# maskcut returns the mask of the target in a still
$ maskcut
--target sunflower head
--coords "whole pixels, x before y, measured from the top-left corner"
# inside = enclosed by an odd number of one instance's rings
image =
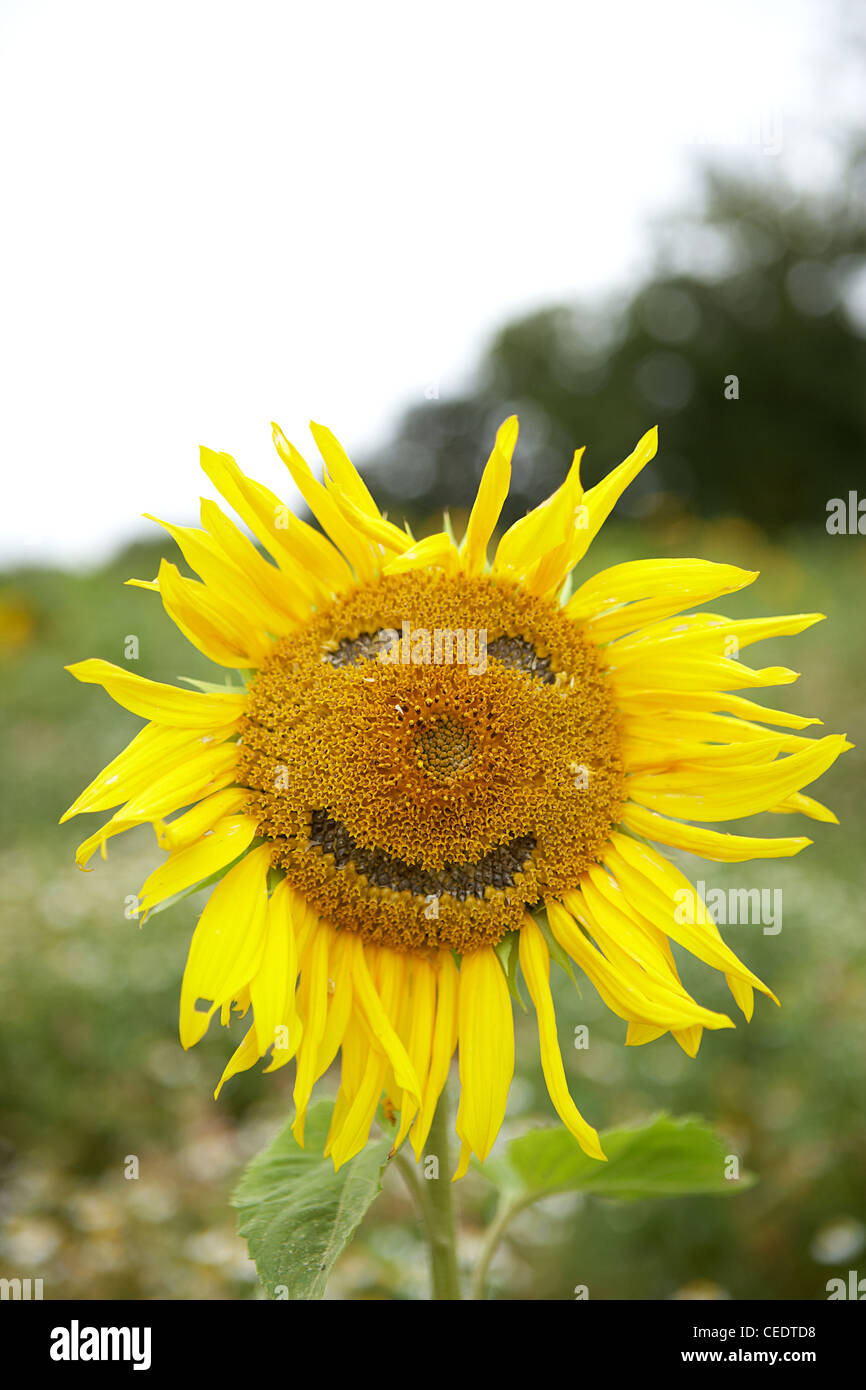
[[[461,1175],[473,1152],[484,1160],[502,1123],[514,1061],[511,1001],[503,960],[514,949],[537,1013],[542,1063],[552,1103],[586,1152],[603,1159],[598,1137],[571,1100],[558,1044],[549,980],[551,951],[577,963],[626,1026],[626,1042],[643,1045],[669,1031],[692,1057],[704,1030],[733,1026],[728,1016],[699,1005],[680,983],[672,942],[721,971],[746,1018],[756,990],[772,993],[725,945],[709,914],[680,910],[692,887],[658,845],[726,861],[797,853],[808,839],[737,836],[709,826],[767,810],[833,820],[832,813],[802,792],[848,745],[842,736],[802,737],[811,720],[767,708],[737,692],[796,679],[786,668],[752,669],[739,660],[739,649],[760,638],[801,631],[821,614],[736,621],[692,609],[751,583],[756,574],[699,559],[631,561],[574,582],[575,570],[622,491],[656,451],[655,431],[593,489],[582,491],[579,452],[558,491],[491,543],[508,487],[518,424],[512,417],[499,431],[461,542],[448,527],[419,541],[385,517],[333,434],[312,426],[325,465],[321,482],[275,425],[275,446],[320,528],[307,525],[225,455],[202,451],[204,471],[252,534],[252,541],[214,501],[202,500],[201,529],[166,525],[198,580],[164,561],[155,581],[131,581],[158,593],[168,614],[202,653],[237,674],[221,689],[190,690],[153,683],[102,661],[69,667],[149,722],[66,812],[118,810],[77,852],[81,866],[116,833],[149,822],[166,857],[144,883],[139,900],[144,915],[175,895],[218,880],[194,931],[181,992],[180,1040],[192,1046],[218,1016],[250,1015],[249,1027],[219,1082],[267,1057],[269,1071],[295,1060],[295,1133],[301,1142],[311,1088],[340,1054],[341,1079],[327,1147],[338,1167],[363,1146],[380,1103],[419,1157],[456,1048],[459,1054]]]
[[[581,872],[596,861],[621,808],[623,777],[616,712],[595,652],[554,603],[522,593],[518,585],[420,570],[382,577],[334,603],[327,612],[276,644],[272,658],[255,677],[241,729],[240,779],[257,793],[248,808],[272,846],[273,863],[322,915],[371,941],[399,950],[450,948],[461,953],[496,943],[547,895],[577,885]]]

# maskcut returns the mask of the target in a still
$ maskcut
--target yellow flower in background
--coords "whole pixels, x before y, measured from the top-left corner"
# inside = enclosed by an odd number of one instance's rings
[[[796,680],[787,667],[751,668],[738,659],[740,649],[763,638],[802,631],[822,614],[742,620],[686,611],[752,583],[756,573],[698,559],[629,561],[574,583],[572,574],[623,491],[656,452],[655,430],[598,485],[583,493],[578,453],[560,490],[502,534],[489,563],[488,550],[509,486],[517,420],[500,428],[461,542],[448,529],[419,541],[386,519],[331,432],[311,426],[325,465],[323,483],[275,426],[275,445],[322,532],[301,521],[226,455],[201,451],[205,473],[271,558],[266,558],[215,502],[202,500],[201,530],[165,524],[198,580],[164,560],[152,587],[185,637],[216,664],[240,673],[233,688],[184,689],[152,682],[98,659],[68,668],[149,722],[63,817],[120,807],[77,851],[81,868],[119,832],[150,822],[167,857],[141,887],[141,912],[218,877],[194,932],[181,990],[180,1037],[185,1048],[200,1040],[214,1016],[251,1015],[249,1027],[219,1083],[270,1054],[269,1072],[296,1059],[294,1132],[301,1143],[312,1086],[341,1054],[341,1080],[326,1151],[338,1167],[364,1147],[380,1101],[400,1116],[395,1149],[407,1136],[419,1158],[456,1048],[459,1055],[459,1177],[474,1153],[483,1161],[500,1130],[515,1064],[510,980],[515,952],[537,1015],[543,1071],[555,1110],[589,1155],[604,1159],[596,1131],[580,1116],[566,1085],[549,982],[551,952],[576,963],[627,1027],[626,1043],[643,1044],[669,1032],[694,1057],[704,1029],[732,1027],[731,1018],[697,1004],[679,980],[672,941],[723,973],[737,1006],[750,1018],[754,989],[775,996],[727,947],[708,912],[679,910],[691,884],[653,843],[722,861],[794,855],[809,839],[745,837],[702,827],[770,810],[836,820],[802,791],[850,745],[839,735],[805,739],[798,731],[819,721],[764,707],[736,692]]]

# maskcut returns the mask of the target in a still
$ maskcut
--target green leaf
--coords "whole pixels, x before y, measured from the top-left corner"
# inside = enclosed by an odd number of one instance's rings
[[[507,1150],[508,1164],[527,1196],[578,1190],[623,1200],[702,1193],[727,1194],[753,1185],[753,1175],[743,1173],[736,1179],[725,1176],[731,1149],[712,1128],[695,1116],[675,1119],[663,1114],[638,1127],[609,1130],[599,1136],[608,1161],[603,1163],[586,1156],[573,1136],[564,1127],[536,1130],[512,1141]]]
[[[232,1199],[239,1212],[239,1228],[270,1297],[282,1297],[291,1300],[314,1300],[322,1298],[333,1264],[352,1239],[364,1215],[380,1191],[391,1141],[387,1136],[370,1142],[358,1155],[335,1172],[331,1159],[322,1156],[334,1103],[322,1100],[308,1110],[305,1128],[305,1148],[299,1147],[288,1124],[269,1147],[251,1161]]]

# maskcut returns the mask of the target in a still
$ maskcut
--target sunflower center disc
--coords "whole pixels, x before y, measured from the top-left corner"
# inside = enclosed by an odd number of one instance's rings
[[[409,572],[357,589],[280,642],[252,685],[241,734],[240,780],[256,793],[250,805],[260,833],[272,842],[272,861],[315,908],[337,926],[398,949],[450,948],[461,952],[494,942],[519,925],[526,907],[575,887],[581,874],[598,859],[620,812],[624,786],[617,717],[593,647],[555,605],[501,582]]]
[[[448,715],[438,716],[427,726],[419,730],[416,740],[416,749],[418,757],[418,766],[433,779],[446,782],[471,767],[473,760],[473,742],[468,731]]]

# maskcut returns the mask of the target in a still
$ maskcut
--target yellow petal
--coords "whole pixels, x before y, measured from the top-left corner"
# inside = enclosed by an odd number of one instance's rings
[[[290,914],[284,909],[285,892],[282,881],[273,892],[267,906],[265,942],[260,965],[249,986],[254,1019],[257,1054],[262,1057],[280,1039],[280,1029],[284,1026],[288,1007],[293,1001],[296,976],[296,965],[294,943]]]
[[[160,564],[158,579],[160,595],[167,613],[191,643],[217,664],[238,669],[254,668],[265,664],[274,648],[264,628],[255,626],[255,615],[248,617],[238,608],[197,581],[184,578],[173,564],[164,560]]]
[[[315,1080],[323,1075],[334,1060],[340,1048],[348,1027],[353,1005],[353,990],[351,969],[346,948],[347,931],[337,932],[330,949],[329,962],[329,993],[333,982],[333,991],[330,995],[326,1025],[319,1045]]]
[[[246,702],[246,693],[201,693],[151,681],[100,659],[90,659],[65,667],[78,681],[102,685],[114,700],[125,708],[160,725],[197,729],[202,732],[222,727],[242,716]]]
[[[605,854],[605,863],[610,867],[625,895],[639,912],[668,936],[703,961],[726,974],[735,976],[777,1001],[772,991],[749,970],[724,943],[710,915],[705,913],[707,921],[690,923],[685,919],[689,913],[677,910],[697,900],[695,889],[686,877],[659,853],[614,831],[611,836],[612,846]]]
[[[727,973],[725,977],[729,988],[738,1006],[742,1011],[747,1021],[751,1019],[754,1006],[754,990],[750,983],[734,973]]]
[[[310,426],[311,432],[331,478],[350,501],[362,512],[373,518],[380,518],[379,509],[357,470],[339,442],[328,428],[311,421]]]
[[[232,1076],[253,1066],[258,1059],[259,1054],[258,1050],[255,1025],[252,1024],[225,1068],[214,1092],[214,1099],[218,1099],[223,1086]]]
[[[407,1052],[420,1083],[423,1098],[429,1069],[434,1031],[436,1008],[436,973],[431,963],[420,956],[412,962],[411,977],[411,998],[409,1002],[409,1032]],[[400,1114],[400,1125],[391,1152],[398,1150],[407,1135],[420,1106],[407,1092],[402,1091],[399,1102]]]
[[[563,610],[573,621],[587,627],[594,641],[600,643],[609,641],[639,627],[742,588],[755,580],[759,574],[733,566],[696,559],[656,560],[627,561],[604,570],[579,586]]]
[[[342,593],[353,585],[353,577],[349,564],[327,538],[291,514],[287,506],[264,486],[245,476],[230,456],[201,449],[201,464],[208,477],[304,596],[311,601],[324,602],[333,594]]]
[[[726,1016],[702,1009],[687,997],[677,999],[672,992],[663,992],[656,983],[627,960],[624,952],[612,951],[610,959],[606,953],[611,945],[611,937],[602,931],[583,894],[568,894],[568,904],[547,901],[548,920],[556,938],[591,981],[608,1007],[623,1020],[648,1024],[666,1031],[689,1026],[698,1021],[714,1029],[732,1027],[732,1021]],[[578,929],[577,922],[581,922],[605,949],[598,948]]]
[[[668,1030],[643,1023],[632,1021],[628,1023],[626,1041],[626,1046],[642,1046],[665,1035]]]
[[[234,527],[242,553],[250,566],[244,570],[235,565],[214,537],[204,530],[174,525],[145,513],[147,518],[156,522],[172,536],[188,564],[199,576],[205,585],[213,605],[223,604],[231,615],[239,611],[250,625],[260,631],[283,635],[297,626],[297,620],[269,601],[251,581],[250,574],[255,571],[256,559],[266,570],[271,569],[274,575],[284,579],[276,568],[268,566],[252,545]],[[219,513],[216,503],[203,504],[203,508],[208,505]],[[226,527],[231,528],[233,524],[223,517]],[[304,614],[301,606],[299,616]]]
[[[625,731],[627,737],[632,737],[670,747],[687,740],[706,743],[744,746],[766,741],[771,731],[757,723],[725,714],[685,709],[672,709],[665,712],[658,711],[646,716],[633,712],[628,715]],[[808,745],[809,740],[798,734],[786,732],[771,734],[776,740],[779,751],[795,752]]]
[[[621,813],[620,822],[635,834],[717,862],[739,862],[755,858],[789,857],[796,854],[813,842],[806,837],[752,837],[733,835],[670,820],[629,801]]]
[[[684,1021],[672,1011],[653,1006],[641,994],[622,979],[620,973],[594,944],[581,931],[573,914],[556,900],[548,900],[546,906],[548,921],[555,938],[565,951],[591,981],[605,1004],[619,1017],[631,1023],[642,1023],[658,1028],[662,1033]],[[587,932],[594,925],[585,910],[582,914]]]
[[[80,869],[84,870],[95,852],[99,850],[102,858],[107,859],[106,843],[109,839],[147,822],[141,820],[125,819],[121,812],[117,812],[108,822],[86,839],[77,847],[75,856],[76,864]]]
[[[336,1106],[331,1132],[325,1153],[331,1155],[336,1171],[364,1147],[379,1104],[388,1068],[388,1061],[386,1056],[371,1049],[368,1054],[365,1069],[359,1086],[347,1106],[345,1117],[340,1125],[338,1133],[334,1133],[334,1123],[337,1118]]]
[[[352,1010],[341,1048],[341,1078],[324,1150],[326,1158],[331,1152],[332,1146],[343,1130],[352,1104],[360,1089],[371,1053],[367,1031],[360,1021],[356,1010]],[[348,944],[346,959],[347,967],[351,972],[351,961],[354,951],[353,941],[357,940],[352,933],[347,933]],[[376,1054],[378,1061],[383,1065],[383,1060]]]
[[[388,948],[364,947],[357,936],[349,948],[359,1018],[363,1015],[362,1035],[366,1041],[355,1044],[353,1030],[349,1029],[346,1036],[350,1042],[349,1057],[355,1056],[354,1068],[349,1071],[346,1044],[343,1049],[344,1069],[326,1148],[337,1170],[364,1146],[379,1103],[390,1066],[396,1075],[406,1077],[411,1066],[390,1020],[399,1013],[399,993],[405,974],[405,961]],[[369,960],[377,978],[373,982],[365,957]]]
[[[815,799],[800,792],[793,792],[777,804],[768,808],[769,812],[786,814],[791,813],[799,813],[821,822],[834,824],[838,824],[838,818],[831,810]]]
[[[493,948],[483,947],[462,956],[460,968],[458,1021],[459,1037],[459,1067],[461,1090],[456,1127],[458,1135],[482,1161],[488,1156],[504,1119],[507,1097],[514,1069],[514,1038],[511,1002],[504,973]]]
[[[620,703],[632,693],[650,688],[668,690],[668,706],[679,702],[681,692],[729,690],[794,683],[800,674],[785,667],[751,668],[740,661],[717,655],[673,656],[658,649],[645,660],[618,663],[615,644],[602,649],[602,662]]]
[[[651,773],[639,774],[626,780],[630,798],[644,807],[678,818],[715,822],[739,818],[763,812],[822,775],[851,744],[842,735],[828,735],[812,742],[804,749],[767,765],[737,769],[736,776],[723,768],[713,776],[698,770],[687,768],[661,774]]]
[[[436,1010],[432,1041],[429,1070],[423,1085],[422,1104],[412,1128],[410,1137],[417,1161],[421,1158],[423,1147],[427,1139],[439,1098],[448,1078],[458,1036],[458,1010],[459,972],[450,951],[440,951],[436,957],[435,966],[437,991],[436,996]]]
[[[292,1131],[299,1144],[303,1145],[306,1110],[316,1077],[316,1066],[319,1048],[325,1031],[328,1002],[328,972],[329,950],[334,933],[333,929],[321,921],[314,934],[309,955],[302,972],[298,1004],[303,1019],[304,1029],[298,1053],[297,1070],[293,1098],[296,1111]]]
[[[493,566],[494,574],[509,574],[520,579],[542,556],[569,539],[578,517],[576,513],[583,495],[580,479],[580,465],[584,449],[576,450],[567,478],[558,490],[538,506],[516,522],[506,531],[499,541]]]
[[[168,852],[185,848],[205,834],[223,817],[235,815],[243,811],[254,793],[245,788],[231,787],[207,797],[188,811],[171,821],[159,821],[155,827],[159,847]]]
[[[583,1119],[570,1096],[558,1042],[555,1013],[549,983],[549,951],[542,932],[530,914],[526,914],[519,933],[519,950],[520,964],[537,1014],[542,1067],[549,1094],[556,1110],[563,1122],[589,1156],[601,1160],[606,1160],[596,1130]]]
[[[690,996],[660,950],[653,936],[642,929],[641,924],[625,912],[622,892],[599,867],[596,872],[582,876],[580,893],[563,893],[563,904],[577,920],[585,919],[599,948],[627,991],[640,998],[637,1016],[660,1025],[666,1019],[669,1027],[686,1027],[697,1024],[714,1029],[734,1026],[726,1015],[703,1008]]]
[[[621,708],[644,719],[656,713],[676,718],[682,712],[710,712],[723,711],[739,718],[764,722],[776,726],[794,729],[803,729],[812,725],[821,725],[822,721],[814,717],[805,717],[767,707],[736,694],[725,691],[696,689],[671,691],[655,687],[619,690],[618,701]]]
[[[264,949],[267,912],[267,875],[270,864],[271,846],[263,845],[247,854],[215,887],[194,931],[181,989],[180,1035],[183,1048],[190,1048],[203,1036],[215,1011],[234,998],[254,977],[259,967]],[[207,1012],[197,1011],[196,1004],[199,999],[211,1001]]]
[[[694,1058],[698,1052],[702,1036],[702,1029],[700,1025],[694,1025],[688,1028],[672,1030],[672,1035],[680,1046],[690,1057]]]
[[[449,535],[445,531],[426,537],[413,544],[400,555],[384,564],[382,574],[389,575],[405,573],[413,570],[439,567],[447,574],[455,574],[459,565],[459,555]]]
[[[272,1059],[265,1072],[273,1072],[287,1064],[296,1054],[303,1034],[303,1025],[297,1011],[296,990],[300,955],[304,942],[304,914],[299,910],[299,897],[284,878],[275,887],[268,904],[268,924],[269,944],[266,948],[266,956],[274,962],[267,978],[263,973],[265,961],[251,984],[255,1010],[255,998],[259,998],[262,1017],[258,1035],[261,1052],[273,1043]],[[272,945],[274,955],[267,956]]]
[[[576,509],[574,525],[566,542],[547,555],[534,573],[527,578],[527,586],[536,594],[554,593],[559,590],[570,572],[582,559],[619,497],[637,474],[654,455],[657,448],[657,430],[653,429],[642,438],[631,455],[598,484],[583,495],[582,501]]]
[[[737,651],[758,641],[784,635],[796,635],[823,619],[825,615],[817,613],[787,615],[753,619],[732,620],[716,614],[703,613],[676,616],[644,627],[617,641],[608,652],[617,669],[624,670],[630,663],[653,664],[687,655],[728,655],[729,646]]]
[[[301,585],[268,561],[213,500],[201,498],[201,520],[203,526],[212,538],[216,548],[233,570],[232,578],[243,577],[234,594],[252,595],[267,631],[281,635],[290,631],[298,624],[309,617],[309,600]],[[229,598],[233,594],[230,585]]]
[[[160,902],[203,881],[231,862],[246,850],[256,834],[257,822],[253,816],[229,816],[220,821],[199,840],[170,854],[167,860],[149,875],[139,892],[139,909],[145,915]]]
[[[377,558],[366,537],[360,535],[342,514],[334,499],[323,485],[315,479],[307,463],[291,443],[287,440],[275,423],[272,427],[274,441],[277,451],[289,470],[296,487],[325,532],[348,560],[361,583],[371,583],[378,570]]]
[[[584,494],[585,525],[577,529],[569,568],[573,567],[583,556],[622,494],[637,475],[656,454],[658,445],[658,432],[655,426],[643,436],[632,453],[617,467],[596,485]]]
[[[632,738],[630,733],[621,739],[620,750],[625,765],[631,774],[647,772],[659,773],[688,771],[695,775],[706,774],[702,784],[710,787],[723,769],[728,776],[737,776],[741,769],[752,766],[769,767],[780,752],[797,751],[811,742],[791,735],[765,731],[763,738],[747,742],[723,744],[693,741],[684,736],[678,740],[659,731],[657,742]]]
[[[511,460],[518,436],[518,421],[516,416],[511,416],[499,427],[494,447],[484,470],[470,515],[465,538],[461,550],[464,570],[471,575],[481,574],[485,565],[487,548],[508,493],[511,473]]]
[[[396,526],[379,515],[372,516],[365,512],[353,501],[332,485],[328,487],[343,515],[356,531],[388,553],[399,555],[407,551],[412,543],[410,537]]]
[[[61,824],[79,813],[106,810],[118,805],[147,789],[157,777],[169,772],[208,747],[215,747],[233,733],[236,725],[232,723],[220,729],[197,731],[184,728],[176,729],[154,724],[147,725],[80,795],[61,818]]]
[[[164,773],[155,775],[151,783],[131,798],[121,810],[127,818],[141,822],[154,821],[213,792],[221,790],[234,780],[238,755],[238,744],[231,742],[202,748]]]
[[[353,983],[358,1006],[377,1044],[392,1065],[397,1082],[420,1106],[421,1090],[417,1075],[370,976],[365,957],[365,951],[356,950],[352,964]],[[404,971],[405,965],[403,958],[393,951],[384,951],[382,961],[392,992],[396,993],[392,982],[396,973]]]
[[[188,757],[168,772],[157,777],[121,807],[107,823],[83,842],[76,852],[76,863],[83,869],[97,848],[106,858],[105,845],[109,838],[142,824],[159,822],[162,817],[227,786],[234,780],[237,756],[236,744],[231,743],[206,749]]]

